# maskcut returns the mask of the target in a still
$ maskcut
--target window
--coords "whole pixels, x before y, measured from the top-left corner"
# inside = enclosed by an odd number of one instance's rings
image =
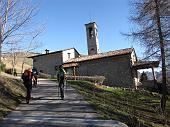
[[[96,37],[98,37],[98,30],[96,28]]]
[[[89,36],[90,38],[93,37],[93,28],[91,27],[89,27]]]
[[[71,53],[68,53],[68,59],[72,58],[71,57],[71,55],[70,57]]]

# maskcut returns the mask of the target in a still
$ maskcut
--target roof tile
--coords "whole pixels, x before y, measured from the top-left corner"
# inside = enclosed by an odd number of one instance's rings
[[[115,56],[128,54],[133,52],[134,49],[132,48],[128,48],[124,49],[118,50],[106,52],[105,53],[101,53],[93,55],[84,56],[76,58],[73,58],[65,62],[66,63],[78,62],[83,61],[91,60],[96,59],[108,57]]]

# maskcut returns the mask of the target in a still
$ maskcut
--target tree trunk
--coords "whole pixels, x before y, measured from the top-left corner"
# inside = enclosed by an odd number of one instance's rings
[[[2,55],[2,36],[0,34],[0,64],[2,63],[2,59],[1,61]]]
[[[1,59],[2,58],[2,25],[1,25],[1,21],[0,21],[0,75],[2,70],[1,70],[1,67],[2,67],[2,60]],[[0,19],[1,20],[1,19]]]
[[[156,21],[158,29],[159,38],[160,44],[161,54],[162,70],[162,92],[161,103],[161,107],[163,114],[165,111],[167,97],[167,93],[166,80],[166,69],[165,54],[165,49],[163,35],[161,27],[160,15],[158,3],[158,0],[155,0],[155,3],[156,7],[155,5],[156,9],[155,7],[156,11],[155,9],[156,15]]]

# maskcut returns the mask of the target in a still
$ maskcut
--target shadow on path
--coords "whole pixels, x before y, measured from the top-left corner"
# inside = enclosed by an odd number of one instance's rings
[[[58,89],[58,84],[55,82],[50,81],[46,80],[39,80],[37,87],[33,87],[32,96],[32,100],[31,98],[30,104],[26,104],[24,101],[12,112],[5,118],[0,123],[0,127],[53,127],[51,126],[58,127],[95,127],[99,126],[108,127],[125,127],[127,126],[117,121],[111,120],[101,120],[100,121],[99,116],[95,110],[93,110],[91,106],[85,101],[84,100],[82,96],[77,93],[74,89],[68,86],[66,90],[65,91],[65,99],[61,101],[59,96]]]

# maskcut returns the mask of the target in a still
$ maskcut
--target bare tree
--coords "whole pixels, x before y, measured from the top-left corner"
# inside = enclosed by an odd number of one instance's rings
[[[17,48],[17,43],[11,43],[11,49],[12,63],[12,73],[14,76],[14,72],[16,63],[17,51],[15,50],[19,50]]]
[[[38,36],[45,30],[43,29],[38,29],[40,30],[36,32],[34,36],[32,36],[31,41],[30,39],[28,47],[25,48],[24,53],[24,57],[22,62],[21,73],[22,75],[23,71],[26,58],[27,56],[28,58],[28,53],[40,47],[39,43],[35,43],[37,42],[35,41]]]
[[[132,36],[135,40],[137,40],[143,46],[145,47],[145,52],[149,58],[159,59],[161,63],[162,73],[162,91],[161,104],[161,108],[164,113],[166,104],[167,96],[166,77],[166,69],[168,61],[165,60],[168,58],[169,52],[170,49],[168,48],[170,45],[170,4],[169,0],[133,0],[131,2],[133,9],[133,13],[130,19],[133,22],[137,24],[136,28],[132,30],[130,34],[127,35]]]
[[[17,39],[15,38],[20,38],[25,39],[25,36],[30,35],[31,32],[32,34],[33,29],[34,29],[31,21],[36,14],[37,12],[37,6],[33,4],[36,2],[32,3],[31,0],[0,0],[0,61],[1,63],[2,49],[4,45],[7,45],[12,43],[14,43],[10,41]]]

